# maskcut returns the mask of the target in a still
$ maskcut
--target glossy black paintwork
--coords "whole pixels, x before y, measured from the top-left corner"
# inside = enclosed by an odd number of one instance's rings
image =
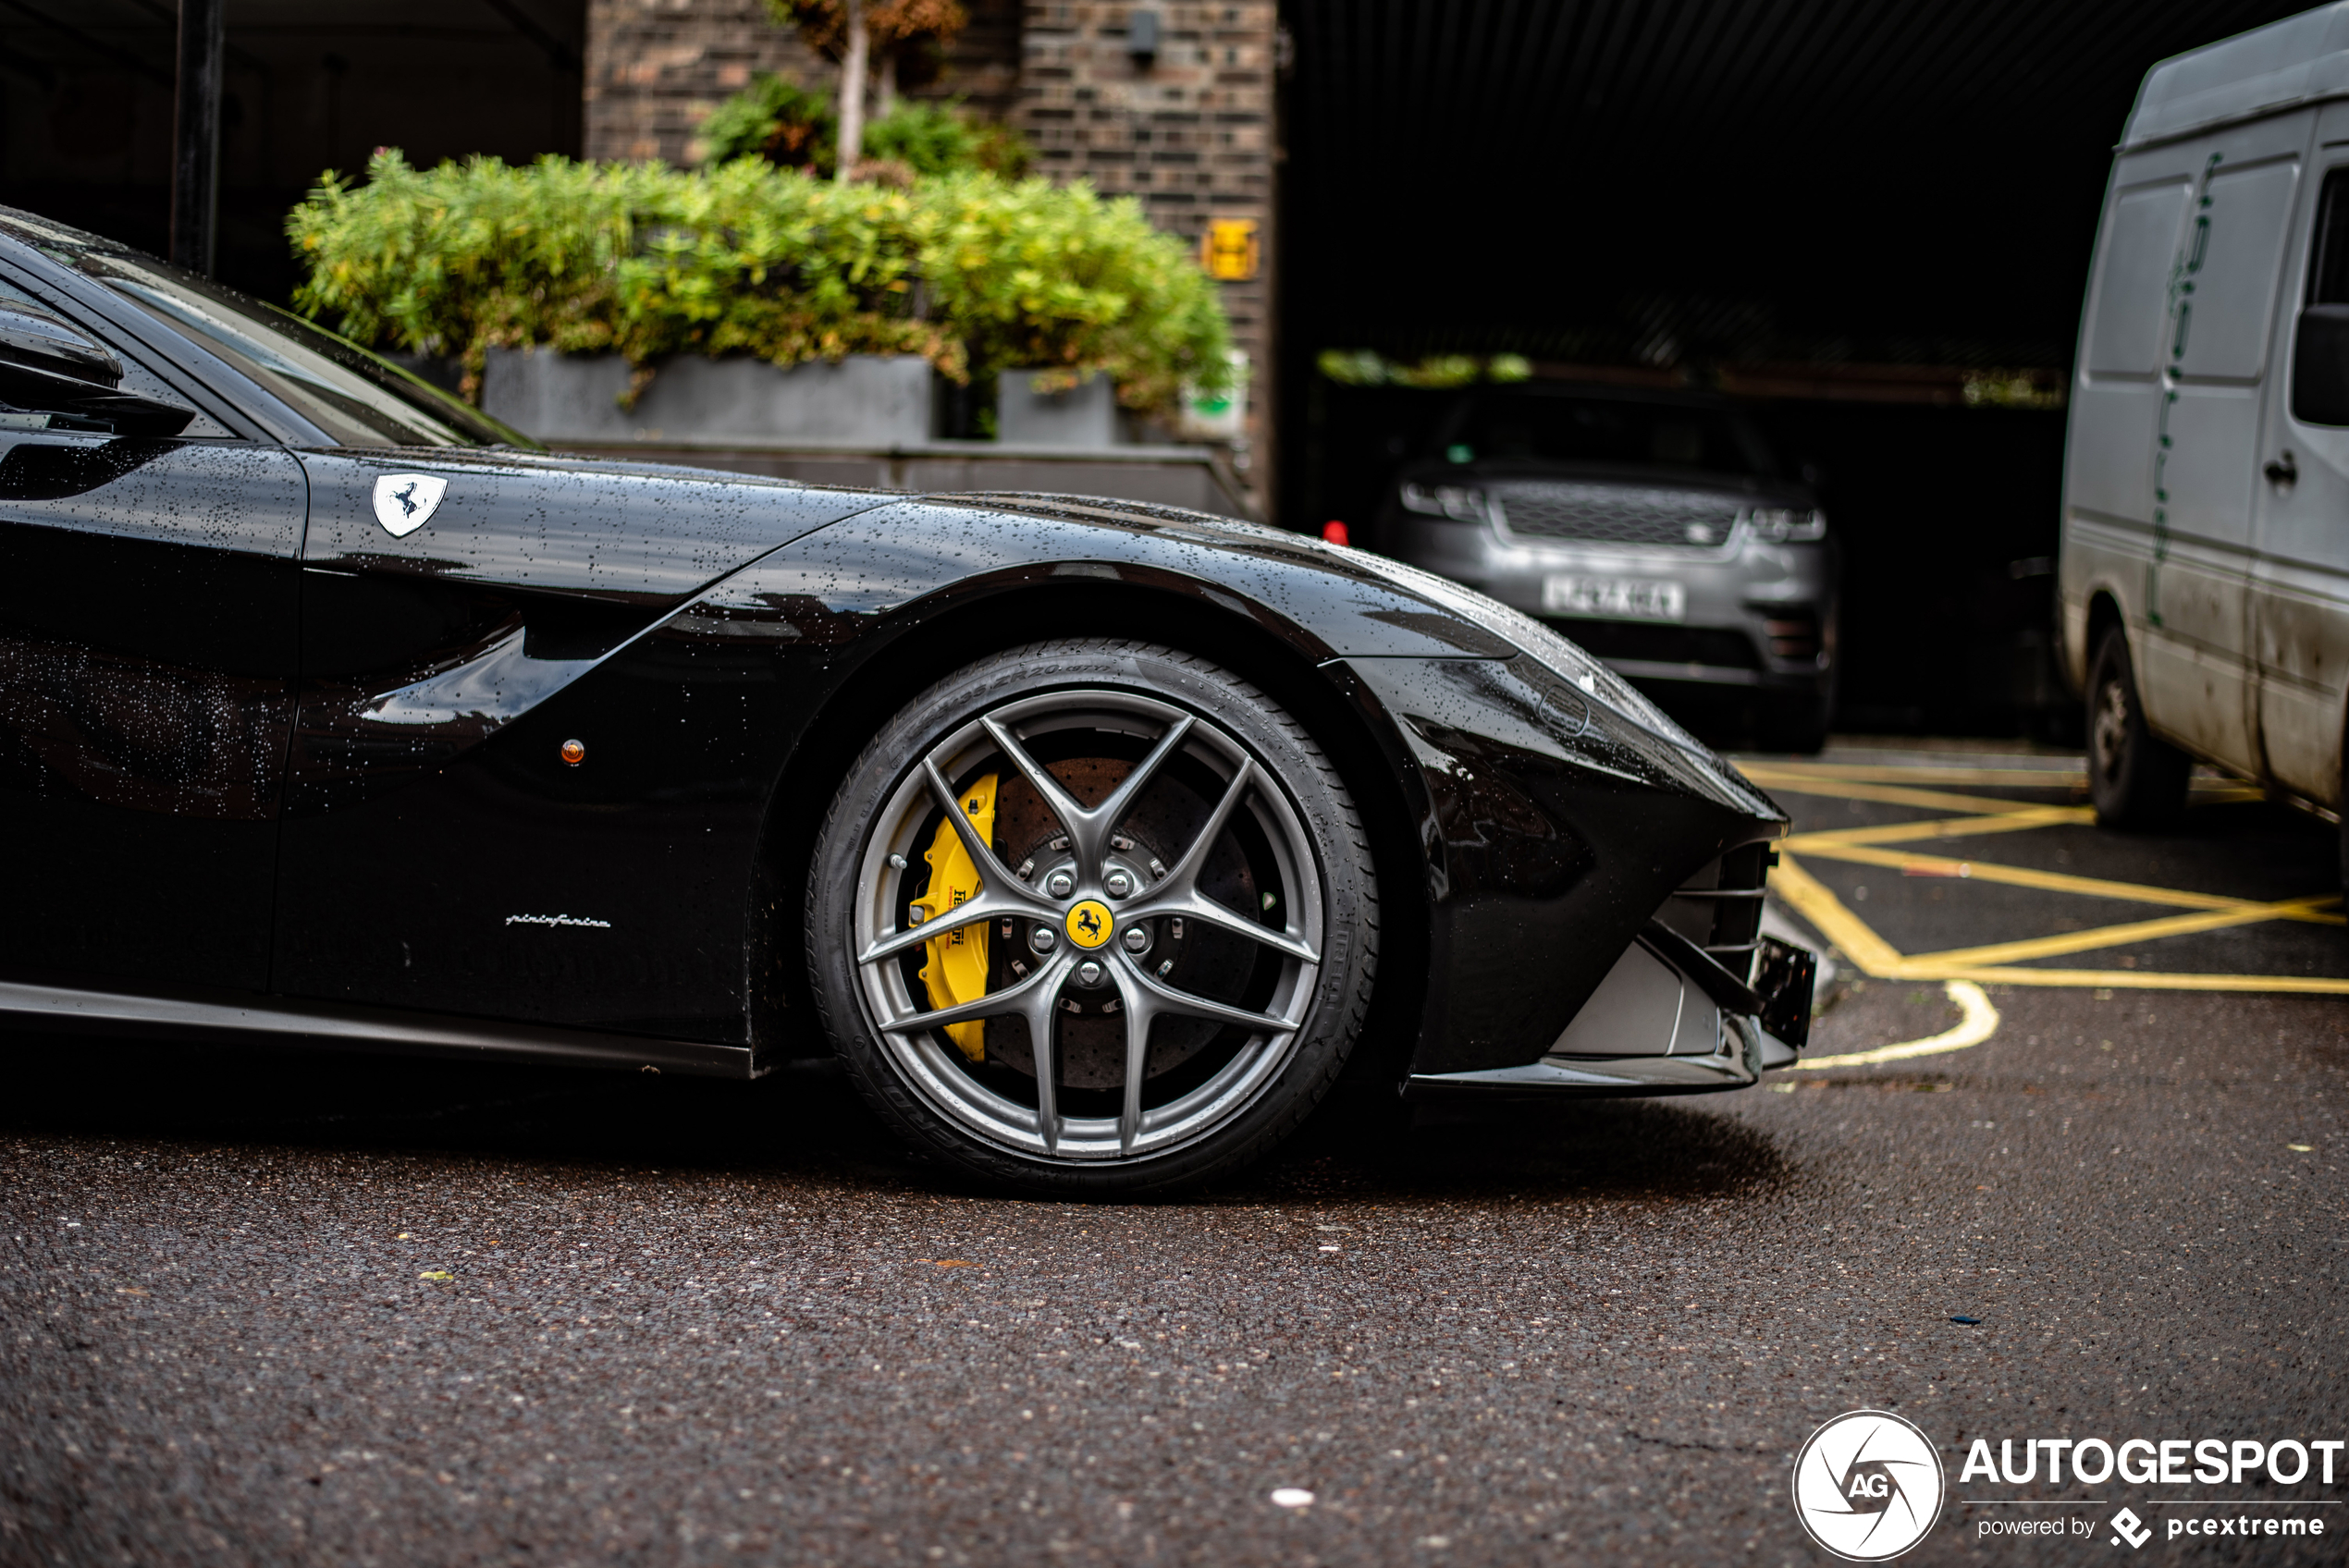
[[[1138,585],[1182,593],[1203,617],[1237,616],[1272,632],[1316,662],[1333,657],[1508,656],[1514,650],[1501,639],[1370,574],[1359,572],[1343,555],[1288,534],[1184,511],[1057,497],[936,497],[881,506],[798,541],[719,589],[711,600],[747,617],[771,612],[797,630],[785,640],[853,643],[901,613],[919,619],[932,601],[1035,586]],[[1052,634],[1049,619],[1033,634]]]
[[[464,1018],[618,1033],[712,1072],[822,1044],[791,1002],[807,846],[853,752],[924,685],[985,652],[1068,632],[1144,635],[1215,651],[1313,723],[1371,820],[1395,825],[1382,873],[1396,932],[1424,930],[1427,1008],[1411,1069],[1434,1073],[1519,1064],[1539,1055],[1671,888],[1726,848],[1778,831],[1784,817],[1718,761],[1648,733],[1427,594],[1318,542],[1162,508],[1034,496],[902,497],[494,450],[339,450],[218,359],[10,240],[0,259],[246,441],[105,442],[47,435],[0,441],[0,795],[36,830],[0,840],[10,888],[0,979],[36,989],[75,974],[151,998],[276,993],[262,1008],[295,1034],[406,1010],[433,1038],[471,1039]],[[389,472],[444,476],[449,495],[424,528],[395,539],[374,517],[374,481]],[[517,1033],[516,1050],[570,1048]]]
[[[1088,594],[1158,595],[1207,633],[1229,619],[1268,634],[1340,685],[1385,741],[1428,852],[1425,895],[1435,916],[1438,994],[1416,1067],[1430,1072],[1522,1061],[1542,1051],[1668,890],[1725,847],[1774,828],[1774,808],[1712,764],[1616,717],[1507,646],[1318,547],[1220,527],[1206,519],[1053,508],[1058,515],[938,499],[880,503],[763,555],[487,735],[452,727],[444,750],[419,763],[386,757],[363,802],[289,816],[286,990],[343,998],[737,1042],[751,1038],[761,855],[770,799],[802,737],[836,713],[863,668],[906,646],[946,673],[973,650],[934,628],[994,606],[997,623],[1048,636]],[[476,634],[509,659],[515,652],[502,594],[487,594]],[[305,709],[297,757],[321,754],[322,732]],[[567,767],[557,748],[574,736],[587,743],[587,763]],[[364,904],[338,912],[338,888],[368,888]],[[562,915],[596,925],[541,926],[516,914]]]
[[[1403,753],[1396,761],[1422,824],[1431,922],[1429,999],[1413,1072],[1447,1072],[1520,1065],[1553,1043],[1667,895],[1726,849],[1784,830],[1784,815],[1722,766],[1642,729],[1526,656],[1508,660],[1355,659],[1343,666],[1350,695]]]
[[[245,444],[97,438],[39,432],[0,437],[0,788],[1,951],[13,971],[45,970],[118,979],[263,988],[266,985],[278,807],[293,707],[304,472],[284,450]]]
[[[444,522],[461,495],[508,477],[494,462],[451,474],[449,496],[424,530],[394,542],[372,520],[372,486],[383,465],[343,456],[339,479],[308,458],[321,499],[338,485],[375,533],[314,525],[305,593],[304,693],[289,793],[277,990],[289,994],[734,1042],[748,1039],[750,920],[769,802],[795,743],[862,664],[919,629],[940,606],[1027,591],[1087,594],[1110,582],[1180,598],[1200,615],[1278,626],[1308,658],[1347,651],[1414,655],[1501,646],[1406,596],[1332,575],[1275,534],[1224,557],[1199,520],[1038,518],[969,507],[775,486],[761,498],[785,543],[632,638],[658,607],[646,587],[601,581],[602,595],[521,590],[485,562],[523,557],[504,540],[461,562]],[[576,583],[579,568],[529,556],[534,582]],[[1325,638],[1270,612],[1278,602],[1310,606]],[[587,745],[583,766],[560,762],[563,740]],[[587,924],[550,925],[515,916],[563,916]],[[941,645],[938,675],[965,656]]]
[[[747,858],[756,832],[697,820],[708,790],[678,783],[688,755],[707,745],[712,704],[673,668],[638,657],[606,676],[588,701],[563,701],[564,692],[712,582],[777,545],[875,501],[867,496],[646,468],[611,472],[558,459],[398,452],[303,453],[314,496],[302,579],[301,698],[289,769],[276,988],[286,995],[734,1040],[742,1038],[739,895],[716,917],[701,907],[709,891],[687,863],[718,844]],[[447,495],[423,528],[394,539],[374,517],[376,478],[410,472],[446,477]],[[576,731],[589,739],[588,765],[563,766],[558,748]]]

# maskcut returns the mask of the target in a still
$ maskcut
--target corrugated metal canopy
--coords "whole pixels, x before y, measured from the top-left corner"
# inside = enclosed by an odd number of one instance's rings
[[[2108,160],[2145,74],[2157,61],[2306,8],[2271,0],[1283,0],[1295,54],[1286,87],[1282,329],[1292,354],[1360,345],[1406,358],[1436,351],[1509,351],[1584,362],[1789,360],[2043,367],[2068,361]]]

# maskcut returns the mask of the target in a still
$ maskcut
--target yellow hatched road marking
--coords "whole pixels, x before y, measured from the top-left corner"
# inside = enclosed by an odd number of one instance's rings
[[[2065,789],[2085,789],[2085,772],[2081,766],[2053,768],[1990,768],[1787,763],[1754,763],[1739,765],[1750,778],[1759,768],[1788,778],[1855,782],[2005,785]]]
[[[2281,918],[2342,922],[2342,915],[2317,913],[2320,906],[2339,900],[2331,895],[2264,905],[2237,900],[2206,916],[2171,917],[1989,948],[1909,956],[1893,948],[1789,853],[1783,853],[1771,888],[1871,978],[1966,981],[2049,987],[2153,989],[2349,995],[2349,977],[2167,973],[2156,971],[2030,969],[1984,962],[2084,950],[2151,936],[2171,936]],[[2165,889],[2148,889],[2180,898],[2208,898]]]
[[[1985,967],[1925,978],[1965,978],[1979,983],[2074,988],[2113,988],[2349,995],[2349,978],[2135,971],[2102,971]]]
[[[1895,978],[1903,957],[1854,914],[1824,885],[1812,876],[1791,854],[1781,851],[1779,865],[1770,879],[1770,886],[1868,975]]]
[[[2036,803],[1903,787],[1866,778],[1815,772],[1789,765],[1748,763],[1740,765],[1740,772],[1758,787],[1788,793],[2002,815],[2048,809]],[[2232,780],[2194,780],[2192,788],[2204,803],[2230,803],[2265,799],[2263,792]],[[2041,787],[2076,790],[2085,786],[2073,778],[2053,774]],[[1953,778],[1948,781],[2004,784],[2020,780]],[[1852,771],[1896,776],[1896,770],[1887,768]],[[1949,770],[1921,770],[1932,782],[1936,774]]]
[[[2151,904],[2215,911],[2275,910],[2256,919],[2293,919],[2329,925],[2344,925],[2344,916],[2302,907],[2333,901],[2322,895],[2310,895],[2274,905],[2232,897],[2082,876],[1997,864],[1906,853],[1849,844],[1826,837],[1802,844],[1803,852],[1821,858],[1881,866],[1912,873]]]
[[[1871,783],[1827,780],[1764,765],[1746,764],[1740,770],[1756,786],[1794,793],[1989,815],[2002,815],[2041,809],[2037,803]]]
[[[2340,901],[2335,898],[2294,900],[2238,909],[2173,916],[1973,948],[1908,955],[1904,965],[1918,974],[1932,969],[1954,974],[1959,970],[2089,950],[2286,918],[2307,918],[2319,905]]]
[[[1738,765],[1751,778],[1756,771],[1766,771],[1785,778],[1835,781],[1934,784],[1967,784],[2085,790],[2085,770],[2078,766],[2047,768],[1957,767],[1925,766],[1829,764],[1757,761]],[[2263,792],[2234,778],[2196,777],[2190,780],[2190,789],[2202,791],[2232,792],[2264,799]]]
[[[1781,841],[1781,863],[1771,888],[1869,976],[1892,979],[1925,979],[2046,986],[2349,995],[2349,978],[2023,968],[2018,962],[2280,920],[2338,925],[2349,923],[2331,894],[2269,902],[1897,851],[1880,846],[2087,823],[2095,814],[2084,805],[2055,806],[1903,787],[1893,780],[2073,787],[2080,775],[2021,769],[1755,763],[1743,766],[1744,774],[1758,786],[1795,793],[1974,814],[1960,817],[1796,834]],[[1918,874],[2178,908],[2200,912],[1916,956],[1900,953],[1802,866],[1792,852]],[[2196,780],[2197,794],[2227,801],[2260,799],[2258,791],[2227,781]]]
[[[2045,827],[2086,824],[2094,821],[2093,808],[2082,806],[2036,806],[2027,810],[1986,816],[1981,815],[1908,822],[1873,827],[1815,830],[1793,835],[1781,842],[1790,848],[1902,842],[1932,839],[1951,839],[1995,833],[2028,830]]]

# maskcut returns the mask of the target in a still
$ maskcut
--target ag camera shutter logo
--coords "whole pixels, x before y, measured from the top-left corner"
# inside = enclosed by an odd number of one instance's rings
[[[1879,1562],[1897,1557],[1921,1541],[1937,1521],[1945,1501],[1947,1480],[1935,1445],[1913,1424],[1889,1413],[1862,1409],[1834,1418],[1814,1432],[1795,1459],[1791,1491],[1799,1520],[1815,1543],[1833,1555],[1851,1562]]]

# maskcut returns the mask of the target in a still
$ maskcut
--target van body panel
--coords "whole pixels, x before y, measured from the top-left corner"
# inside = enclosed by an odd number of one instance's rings
[[[2258,496],[2252,606],[2257,676],[2257,717],[2264,751],[2262,776],[2318,802],[2342,801],[2344,703],[2349,701],[2349,428],[2306,424],[2294,412],[2290,389],[2301,308],[2315,300],[2318,229],[2328,184],[2336,202],[2349,202],[2349,104],[2331,104],[2320,113],[2311,165],[2293,227],[2275,321],[2274,392],[2269,399],[2257,466],[2288,461],[2293,476],[2284,483],[2262,474],[2256,479]]]
[[[2257,774],[2265,764],[2255,586],[2265,426],[2289,361],[2277,325],[2298,271],[2291,258],[2318,110],[2266,111],[2203,135],[2132,147],[2117,158],[2092,265],[2070,417],[2059,589],[2066,670],[2085,686],[2089,604],[2105,592],[2121,606],[2147,724],[2165,738],[2215,762]],[[2336,8],[2349,44],[2349,5]]]
[[[2349,0],[2343,0],[2163,61],[2149,71],[2125,125],[2121,144],[2127,151],[2349,93]]]
[[[2301,166],[2316,117],[2307,112],[2238,126],[2164,150],[2197,164],[2195,192],[2170,274],[2164,392],[2157,408],[2154,514],[2139,681],[2147,721],[2185,746],[2240,769],[2257,767],[2249,606],[2254,503],[2270,331]]]

